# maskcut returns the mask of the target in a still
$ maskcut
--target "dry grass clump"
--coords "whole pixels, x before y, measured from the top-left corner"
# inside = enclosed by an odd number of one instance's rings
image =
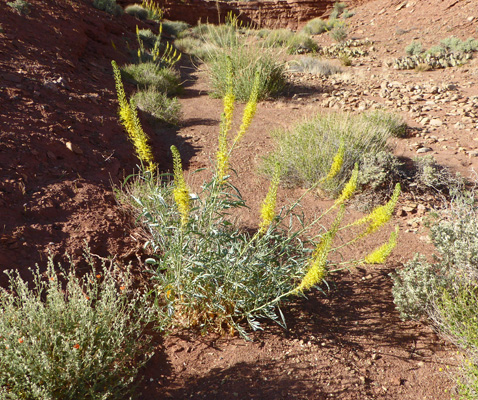
[[[148,17],[148,10],[143,7],[139,4],[131,4],[133,5],[128,5],[124,10],[125,13],[135,17],[139,19],[140,20],[146,20]]]
[[[283,129],[272,132],[276,142],[276,149],[264,159],[263,170],[268,174],[272,173],[274,164],[280,164],[282,173],[282,179],[285,184],[296,186],[310,186],[315,184],[327,175],[328,169],[338,148],[344,143],[344,158],[342,166],[338,174],[323,187],[336,194],[341,190],[349,178],[355,164],[358,163],[360,167],[364,154],[374,154],[388,150],[387,139],[392,136],[393,125],[385,118],[377,118],[372,115],[355,115],[343,113],[331,113],[329,114],[320,114],[289,129]]]
[[[329,76],[342,73],[343,72],[341,68],[327,61],[324,61],[314,57],[303,57],[297,60],[293,60],[288,63],[288,70],[291,72],[299,72],[312,74],[325,76]]]

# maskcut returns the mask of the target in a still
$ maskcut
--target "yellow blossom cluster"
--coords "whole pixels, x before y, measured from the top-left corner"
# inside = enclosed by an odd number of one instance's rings
[[[121,73],[115,61],[112,61],[115,82],[119,105],[119,113],[120,121],[124,127],[127,133],[129,138],[133,144],[136,153],[140,161],[148,166],[147,169],[152,172],[156,169],[156,166],[151,148],[148,143],[148,137],[142,128],[137,112],[136,106],[132,99],[129,103],[127,100],[121,78]]]
[[[187,222],[189,217],[190,207],[190,193],[184,179],[181,160],[180,155],[178,150],[175,146],[171,146],[171,149],[173,157],[173,163],[174,185],[173,194],[175,202],[178,208],[179,212],[181,216],[181,226],[185,226]]]
[[[397,243],[397,239],[399,231],[399,227],[397,226],[394,231],[390,234],[389,241],[377,248],[369,254],[364,258],[364,262],[370,264],[379,264],[384,263],[395,247]]]
[[[271,224],[275,217],[275,212],[277,193],[278,188],[280,180],[280,169],[278,165],[277,165],[267,194],[262,204],[261,211],[261,221],[258,233],[262,235],[265,233]]]

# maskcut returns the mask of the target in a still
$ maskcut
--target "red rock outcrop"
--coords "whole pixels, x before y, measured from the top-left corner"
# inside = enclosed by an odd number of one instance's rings
[[[228,13],[232,12],[244,22],[259,28],[282,28],[297,29],[310,19],[327,15],[336,0],[280,0],[240,2],[236,1],[176,0],[159,0],[158,2],[164,10],[166,19],[179,20],[195,25],[198,21],[213,23],[223,22]],[[352,4],[354,1],[345,1],[346,4]],[[120,3],[131,3],[131,1],[119,2]]]

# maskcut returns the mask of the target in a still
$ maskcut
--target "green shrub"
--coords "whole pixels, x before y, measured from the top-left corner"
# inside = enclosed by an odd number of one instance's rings
[[[351,55],[344,52],[341,52],[338,57],[338,58],[343,66],[351,66],[352,64],[352,59]]]
[[[189,54],[203,61],[207,61],[208,57],[212,54],[219,49],[215,45],[205,42],[204,40],[188,36],[180,39],[175,40],[174,44],[177,49],[183,53]]]
[[[346,9],[346,4],[341,2],[335,2],[330,16],[330,20],[336,19],[339,18]]]
[[[461,51],[469,53],[470,52],[474,52],[478,51],[478,40],[470,37],[465,41],[460,44],[459,49]]]
[[[149,47],[153,47],[157,40],[158,40],[158,36],[155,34],[149,29],[140,29],[142,30],[138,30],[138,35],[141,40],[146,43]]]
[[[289,185],[298,185],[309,186],[315,184],[326,175],[335,153],[343,141],[345,147],[344,160],[340,173],[324,187],[336,194],[341,189],[349,177],[355,163],[361,163],[364,154],[375,154],[388,149],[386,142],[392,135],[387,124],[362,115],[353,115],[341,113],[330,113],[317,116],[305,122],[300,123],[290,129],[284,129],[273,132],[276,142],[276,149],[264,159],[264,171],[269,175],[277,162],[281,167],[283,182]]]
[[[422,43],[418,41],[412,41],[412,43],[407,46],[406,46],[405,50],[406,54],[411,55],[417,55],[423,53],[423,50]]]
[[[389,193],[395,184],[402,181],[402,176],[403,164],[389,151],[380,151],[375,153],[365,153],[363,156],[358,177],[358,184],[362,191],[369,193],[379,201],[382,201],[380,193],[384,191]],[[372,205],[377,201],[371,201]]]
[[[87,260],[93,271],[80,278],[76,278],[72,264],[68,271],[56,272],[51,257],[46,273],[42,275],[37,267],[33,272],[33,282],[29,283],[22,279],[18,273],[9,272],[9,290],[0,288],[0,399],[35,399],[39,400],[68,399],[124,399],[130,390],[139,369],[151,355],[150,339],[144,335],[145,325],[154,315],[141,294],[133,294],[131,275],[114,266],[95,269],[93,261],[89,255]]]
[[[438,192],[449,195],[456,196],[463,187],[464,181],[462,177],[458,174],[454,174],[447,168],[438,164],[432,156],[423,156],[414,158],[415,173],[414,180],[417,184],[418,187],[432,189]]]
[[[185,22],[181,21],[169,21],[165,20],[163,21],[162,22],[162,29],[164,34],[174,37],[174,38],[179,37],[191,26]]]
[[[460,395],[466,399],[475,399],[478,393],[478,325],[475,312],[478,308],[478,210],[474,197],[463,195],[454,201],[449,209],[440,212],[436,221],[431,225],[430,236],[438,254],[433,262],[417,256],[402,269],[392,275],[394,285],[392,289],[396,306],[403,318],[417,319],[427,317],[443,333],[452,338],[459,345],[464,348],[468,358],[463,368],[463,375],[459,381]]]
[[[180,79],[178,73],[171,68],[158,66],[156,63],[150,62],[144,62],[146,63],[133,64],[129,64],[121,68],[125,78],[128,79],[137,84],[140,89],[150,88],[160,92],[166,93],[169,95],[173,95],[180,92]]]
[[[122,15],[123,11],[122,7],[116,3],[116,0],[94,0],[93,2],[93,6],[98,9],[106,12],[115,16],[119,16]]]
[[[146,20],[148,17],[148,10],[144,8],[139,4],[131,4],[133,5],[129,5],[124,9],[125,13],[135,17],[141,20]]]
[[[393,137],[402,138],[406,137],[408,133],[408,127],[404,119],[400,115],[393,113],[377,110],[364,114],[364,118],[375,124],[384,126],[390,133]]]
[[[345,23],[341,21],[338,21],[340,22],[334,24],[332,29],[329,32],[330,35],[336,42],[341,43],[345,41],[347,39],[348,35],[348,31],[347,27]]]
[[[146,89],[135,93],[132,97],[133,100],[139,109],[148,114],[155,120],[159,120],[176,126],[179,123],[181,114],[181,105],[177,98],[169,98],[166,93],[160,92],[155,89]]]
[[[462,42],[460,39],[452,36],[444,39],[440,41],[440,45],[446,50],[451,51],[458,51]]]
[[[288,63],[288,67],[291,72],[298,72],[314,74],[318,75],[329,76],[343,72],[341,68],[326,61],[321,60],[313,57],[303,57],[298,60],[294,60]]]
[[[223,333],[237,331],[244,337],[248,337],[243,324],[247,323],[253,330],[261,329],[260,319],[268,318],[285,327],[284,317],[279,307],[282,300],[305,292],[322,282],[327,272],[333,271],[335,264],[327,262],[329,253],[335,251],[332,244],[339,229],[344,212],[344,204],[353,194],[358,172],[356,167],[344,192],[325,214],[337,209],[336,217],[330,229],[324,229],[317,235],[310,232],[312,226],[316,227],[323,215],[309,223],[294,214],[294,205],[278,214],[275,210],[280,174],[279,167],[275,170],[270,187],[261,208],[261,220],[257,231],[241,229],[230,217],[234,209],[246,206],[239,192],[229,181],[229,159],[235,147],[247,130],[255,112],[257,99],[252,95],[245,108],[243,122],[234,140],[227,139],[234,115],[233,78],[229,75],[217,150],[215,172],[210,181],[203,184],[199,193],[193,194],[186,183],[178,150],[172,145],[174,182],[169,183],[162,177],[142,174],[126,182],[123,191],[118,192],[119,201],[130,209],[137,220],[142,222],[149,240],[146,245],[156,256],[145,261],[155,269],[154,282],[160,297],[158,304],[171,318],[174,325],[199,328],[202,332],[213,330]],[[377,229],[390,219],[400,191],[398,185],[389,203],[368,216],[341,228],[343,229],[366,224],[364,234],[358,234],[349,244]],[[396,231],[388,243],[364,258],[364,262],[382,262],[394,246],[396,239]],[[333,177],[341,165],[342,146],[334,158],[328,177]],[[293,222],[298,218],[302,222],[296,231]],[[253,85],[259,85],[258,78]],[[283,223],[290,218],[290,223]]]
[[[465,349],[467,356],[463,366],[461,375],[458,379],[458,390],[461,399],[466,399],[473,400],[478,398],[478,321],[477,317],[478,303],[478,286],[476,285],[463,285],[456,293],[451,293],[445,290],[438,302],[440,328],[460,346]]]
[[[268,47],[282,47],[286,48],[289,54],[301,53],[317,51],[319,46],[307,35],[302,33],[295,33],[287,29],[271,30],[265,38],[264,44]]]
[[[14,9],[17,13],[21,15],[25,15],[29,14],[31,4],[24,0],[16,0],[12,2],[7,2],[7,5]]]
[[[303,29],[305,33],[312,35],[316,35],[321,34],[330,30],[331,27],[328,21],[324,20],[320,18],[314,18],[307,23]]]
[[[234,73],[234,80],[235,82],[234,93],[237,99],[241,101],[246,101],[249,97],[253,87],[254,77],[257,70],[260,76],[260,83],[258,91],[258,99],[261,100],[274,95],[281,91],[285,85],[285,67],[283,63],[279,62],[273,52],[263,48],[251,45],[247,46],[241,46],[213,51],[207,57],[206,62],[213,89],[212,95],[215,97],[223,97],[227,89],[228,75],[231,62]]]

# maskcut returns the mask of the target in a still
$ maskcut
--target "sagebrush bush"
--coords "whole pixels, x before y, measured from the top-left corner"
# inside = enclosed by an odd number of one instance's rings
[[[406,54],[411,55],[417,55],[423,53],[424,50],[423,49],[422,43],[418,41],[411,41],[413,42],[406,46],[405,50]]]
[[[146,20],[148,17],[148,10],[143,7],[139,4],[132,4],[125,7],[124,11],[125,13],[135,17],[141,20]]]
[[[371,192],[373,196],[380,197],[379,192],[390,190],[397,182],[402,182],[403,169],[404,165],[390,151],[381,151],[373,153],[365,153],[361,161],[358,182],[359,187],[364,191]]]
[[[73,264],[66,270],[56,269],[51,257],[44,275],[38,268],[32,270],[33,282],[27,282],[17,273],[9,271],[9,290],[0,288],[0,399],[58,400],[97,399],[124,399],[129,392],[139,369],[152,356],[150,340],[144,333],[145,327],[149,320],[154,317],[154,310],[149,307],[145,297],[132,289],[131,274],[114,265],[97,268],[91,256],[86,255],[91,271],[81,278],[76,277]]]
[[[132,98],[138,108],[152,117],[154,121],[158,120],[174,125],[179,124],[181,113],[181,104],[177,98],[169,98],[166,93],[159,92],[158,90],[149,88],[135,93]]]
[[[408,127],[404,119],[398,114],[377,110],[375,111],[369,112],[364,114],[364,118],[372,123],[383,126],[390,132],[391,136],[399,138],[403,138],[407,136],[408,132]]]
[[[93,6],[98,9],[106,12],[115,16],[119,16],[122,15],[123,11],[122,7],[116,3],[116,0],[94,0],[93,2]]]
[[[300,72],[313,74],[327,76],[338,74],[343,72],[341,68],[333,64],[328,61],[324,61],[317,58],[311,57],[303,57],[297,60],[293,60],[288,63],[288,67],[289,71],[294,72]]]
[[[458,174],[454,174],[447,168],[438,164],[432,156],[421,156],[413,159],[415,170],[414,180],[419,187],[435,190],[437,192],[447,194],[453,197],[464,187],[464,179]]]
[[[133,64],[129,64],[121,67],[122,74],[125,78],[130,80],[142,89],[149,88],[171,95],[176,94],[180,92],[180,81],[179,74],[174,69],[167,67],[161,67],[153,62],[143,62],[145,63]]]
[[[344,142],[345,149],[343,166],[339,174],[324,187],[334,193],[340,191],[350,175],[355,163],[361,164],[364,154],[375,154],[388,149],[387,140],[391,135],[389,125],[380,120],[376,121],[364,115],[354,115],[343,113],[330,113],[316,116],[289,129],[284,129],[273,132],[277,148],[264,159],[263,170],[269,175],[273,169],[273,167],[277,162],[281,167],[283,182],[289,185],[309,186],[314,184],[327,174],[328,168],[341,143]]]
[[[302,33],[296,33],[291,31],[287,29],[280,29],[278,30],[271,30],[264,38],[264,42],[265,46],[270,47],[282,47],[286,49],[289,54],[303,53],[317,51],[319,46],[306,34]]]
[[[24,0],[16,0],[12,2],[7,2],[6,4],[15,10],[18,14],[22,15],[26,15],[29,14],[30,10],[31,4]]]
[[[333,25],[333,28],[328,32],[332,39],[333,39],[337,42],[340,43],[344,42],[347,38],[348,36],[348,29],[346,25],[343,21],[339,21]]]
[[[438,213],[436,221],[431,224],[430,236],[435,247],[437,254],[433,262],[417,256],[402,269],[392,274],[394,302],[402,317],[416,319],[426,317],[443,333],[452,338],[459,345],[463,347],[468,355],[468,359],[464,367],[464,371],[459,387],[463,399],[475,399],[478,393],[478,324],[476,320],[476,311],[478,307],[478,209],[474,197],[462,195],[449,208]]]
[[[174,44],[177,49],[182,52],[193,56],[203,61],[207,61],[209,55],[213,54],[214,51],[217,51],[217,46],[210,43],[205,42],[204,40],[193,37],[188,36],[175,40]]]
[[[330,30],[331,28],[329,21],[324,20],[320,18],[314,18],[307,23],[303,29],[305,33],[312,35],[316,35],[321,34]]]
[[[181,21],[175,21],[163,20],[162,23],[162,29],[164,34],[169,35],[175,38],[177,37],[181,37],[181,35],[191,26],[185,22]]]

